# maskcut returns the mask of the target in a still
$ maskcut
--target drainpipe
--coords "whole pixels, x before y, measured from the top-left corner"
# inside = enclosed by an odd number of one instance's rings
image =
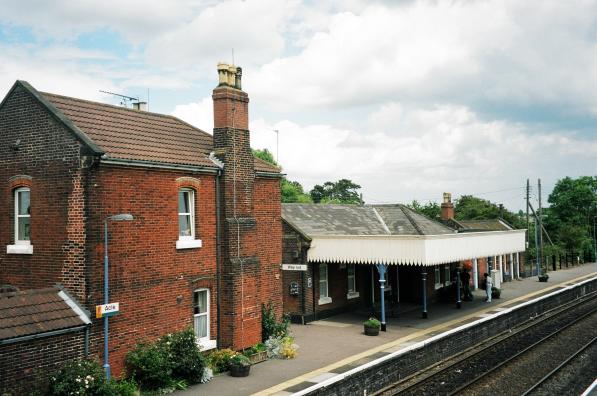
[[[85,328],[84,341],[84,354],[85,358],[88,358],[89,354],[89,339],[90,325],[87,325]]]
[[[220,190],[221,176],[222,172],[219,168],[216,175],[216,184],[215,188],[216,204],[216,276],[217,298],[217,304],[216,302],[217,310],[217,347],[221,348],[221,313],[220,315],[221,307],[221,236],[221,216],[220,209],[221,203]]]

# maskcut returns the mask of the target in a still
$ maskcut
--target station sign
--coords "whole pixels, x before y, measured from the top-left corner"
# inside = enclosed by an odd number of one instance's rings
[[[282,264],[282,270],[291,271],[307,271],[307,265],[305,264]]]
[[[99,305],[96,306],[96,318],[100,318],[113,316],[118,314],[119,312],[119,302],[114,302],[116,303],[111,303],[107,304]]]

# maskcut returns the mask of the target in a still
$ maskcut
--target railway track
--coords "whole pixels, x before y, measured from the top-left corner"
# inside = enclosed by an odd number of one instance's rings
[[[554,366],[553,360],[559,359],[556,365],[566,359],[559,356],[564,353],[571,354],[578,350],[583,345],[577,345],[582,337],[570,334],[585,333],[593,337],[594,329],[597,324],[597,299],[594,292],[592,294],[546,313],[530,322],[511,330],[507,333],[492,337],[483,345],[476,345],[455,356],[440,362],[422,372],[417,373],[379,391],[375,395],[451,395],[460,393],[469,395],[480,394],[522,394],[547,374]],[[541,363],[537,367],[537,362],[532,363],[532,356],[543,356]],[[550,367],[547,371],[537,369],[539,367]],[[555,347],[559,353],[549,352]],[[543,364],[550,360],[549,365]]]

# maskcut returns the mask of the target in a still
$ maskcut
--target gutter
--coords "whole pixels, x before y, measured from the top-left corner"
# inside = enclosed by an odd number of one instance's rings
[[[277,178],[282,179],[285,175],[285,174],[273,172],[256,171],[255,174],[256,176],[260,177],[273,178]]]
[[[213,174],[217,175],[219,171],[218,169],[207,168],[198,166],[185,165],[167,164],[159,162],[149,161],[131,160],[127,159],[105,158],[100,158],[100,163],[108,165],[129,166],[133,166],[145,168],[151,168],[172,170],[196,172],[199,173]]]
[[[64,334],[81,330],[88,330],[88,325],[79,326],[47,332],[30,335],[13,338],[2,340],[0,340],[0,345],[4,345],[16,343],[36,339],[43,338],[51,336]],[[87,344],[85,349],[88,350]],[[87,342],[87,336],[86,339]]]

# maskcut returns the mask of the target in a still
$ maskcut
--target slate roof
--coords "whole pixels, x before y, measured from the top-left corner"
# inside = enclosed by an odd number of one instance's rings
[[[453,220],[457,228],[462,232],[469,231],[467,232],[476,231],[505,231],[514,229],[507,223],[501,219],[491,219],[489,220]]]
[[[0,342],[21,337],[81,326],[90,323],[89,318],[71,297],[58,287],[31,290],[0,294]]]
[[[127,160],[187,166],[196,166],[215,170],[218,166],[208,158],[213,149],[213,136],[173,116],[137,110],[44,92],[40,92],[24,81],[17,81],[16,85],[22,86],[42,102],[56,118],[63,122],[94,152],[104,153],[110,159]],[[254,160],[254,169],[261,172],[280,173],[280,168],[259,159]]]
[[[429,219],[417,213],[404,205],[369,205],[365,206],[353,205],[298,204],[286,204],[282,205],[282,218],[298,231],[309,237],[324,235],[432,235],[453,233],[454,231],[442,224]]]

